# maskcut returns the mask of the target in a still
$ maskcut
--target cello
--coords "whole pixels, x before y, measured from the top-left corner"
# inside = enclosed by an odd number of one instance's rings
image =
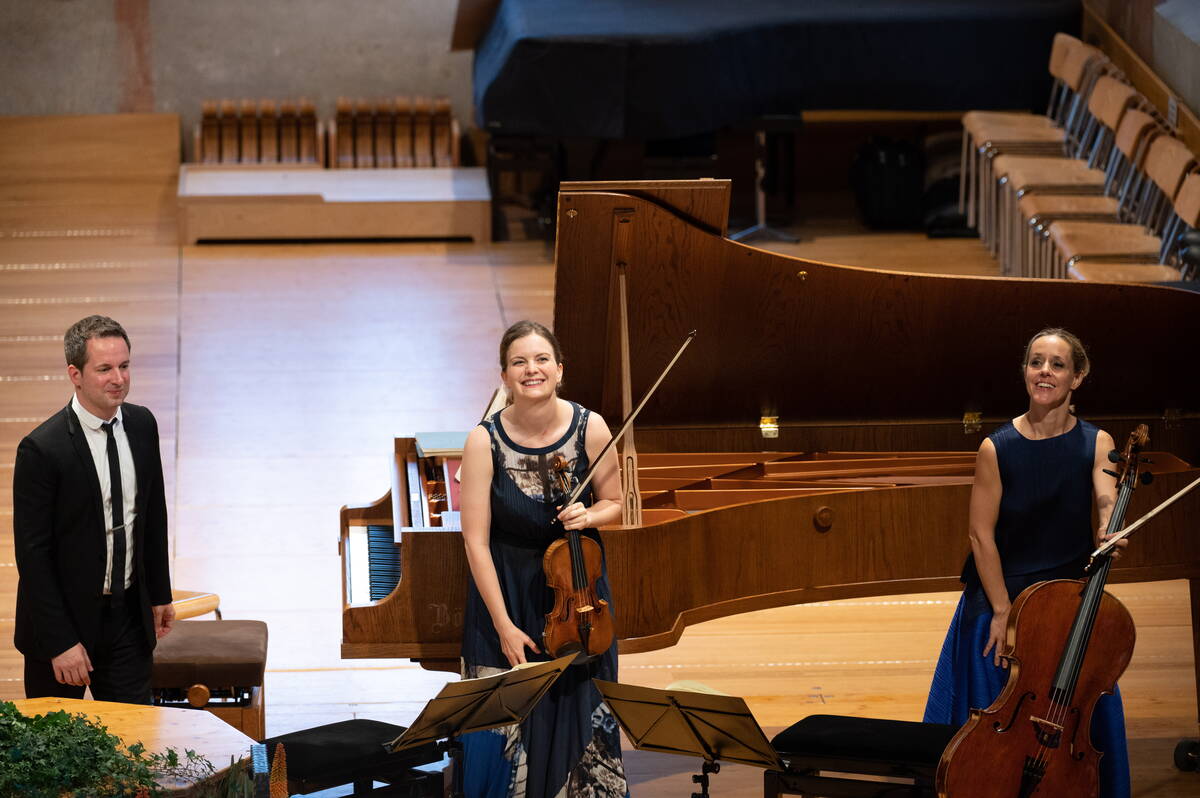
[[[549,586],[554,592],[554,604],[546,619],[543,634],[543,648],[553,659],[575,653],[573,664],[584,664],[602,655],[613,643],[615,631],[608,603],[598,595],[596,585],[602,570],[603,557],[599,542],[574,530],[567,530],[562,538],[552,541],[543,556],[543,569]],[[587,473],[575,485],[568,461],[559,455],[551,465],[564,498],[563,507],[573,504],[591,481],[607,453],[626,433],[641,410],[696,335],[693,329],[653,384],[592,463]]]
[[[972,709],[970,717],[944,750],[935,776],[939,798],[1029,798],[1033,796],[1098,796],[1100,753],[1092,747],[1090,733],[1093,711],[1102,694],[1110,693],[1131,659],[1135,637],[1134,623],[1127,609],[1104,589],[1113,556],[1111,547],[1092,559],[1090,575],[1083,580],[1054,580],[1031,585],[1012,603],[1004,657],[1010,664],[1006,687],[987,710]],[[1118,479],[1118,495],[1106,530],[1110,536],[1121,530],[1125,513],[1139,478],[1140,453],[1148,441],[1148,429],[1143,423],[1131,435],[1122,453],[1110,452],[1110,460],[1119,463],[1119,472],[1105,471]]]

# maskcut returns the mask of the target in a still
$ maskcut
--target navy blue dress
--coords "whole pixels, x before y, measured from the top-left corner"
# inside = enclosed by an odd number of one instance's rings
[[[590,679],[617,680],[617,647],[615,641],[606,654],[586,666],[573,666],[562,675],[522,725],[464,735],[464,789],[470,798],[536,798],[579,795],[616,798],[627,795],[616,722]],[[582,479],[589,467],[584,438],[590,412],[572,402],[572,422],[563,437],[548,447],[532,448],[516,445],[505,432],[499,412],[480,423],[490,434],[492,459],[490,547],[505,604],[511,620],[541,647],[545,616],[554,604],[542,567],[542,557],[549,544],[562,535],[561,526],[551,524],[565,498],[554,482],[550,466],[556,454],[567,459],[577,480]],[[489,612],[472,578],[469,583],[464,617],[463,674],[466,679],[491,675],[509,669]],[[598,582],[598,593],[612,604],[606,570]],[[526,651],[529,661],[547,661],[549,656]],[[579,499],[586,505],[592,502],[590,486]],[[601,543],[595,528],[582,533]]]
[[[1010,601],[1028,586],[1048,579],[1081,578],[1094,542],[1092,526],[1093,474],[1097,428],[1079,419],[1071,431],[1052,438],[1030,441],[1009,422],[989,436],[995,446],[1002,484],[1002,495],[995,536]],[[989,637],[992,612],[971,555],[963,569],[964,591],[954,615],[936,667],[924,716],[925,722],[961,725],[967,720],[970,708],[988,708],[1007,683],[1009,670],[994,665],[992,655],[982,656]],[[1090,729],[1093,745],[1103,753],[1100,764],[1100,794],[1106,798],[1129,798],[1130,780],[1123,709],[1119,692],[1099,699]]]

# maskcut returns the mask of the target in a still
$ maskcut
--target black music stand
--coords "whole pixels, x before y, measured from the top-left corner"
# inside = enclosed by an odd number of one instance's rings
[[[770,769],[782,768],[781,760],[741,697],[679,690],[665,690],[633,686],[592,679],[635,749],[697,757],[704,760],[701,773],[692,777],[693,782],[700,785],[701,792],[693,794],[693,798],[709,797],[709,774],[719,772],[718,759]]]
[[[453,762],[455,786],[452,795],[462,795],[462,747],[458,739],[463,734],[521,723],[538,702],[574,660],[574,654],[551,661],[529,664],[492,676],[447,683],[435,697],[429,701],[409,728],[398,737],[383,746],[393,752],[447,739],[446,748]]]
[[[728,236],[730,240],[741,242],[759,238],[790,243],[799,242],[798,238],[768,225],[766,210],[766,187],[769,152],[768,132],[778,131],[792,133],[799,127],[801,120],[798,116],[785,115],[759,117],[755,122],[755,224]],[[794,140],[788,135],[787,146],[794,147]]]

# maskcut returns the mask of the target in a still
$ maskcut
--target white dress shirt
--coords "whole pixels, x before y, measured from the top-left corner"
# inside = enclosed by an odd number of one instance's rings
[[[106,421],[87,411],[80,403],[77,395],[72,398],[71,406],[80,422],[92,455],[102,494],[104,519],[106,524],[106,563],[103,587],[103,594],[111,593],[111,582],[113,548],[113,529],[118,523],[112,517],[112,501],[110,471],[107,454],[108,433],[101,427]],[[136,474],[130,444],[125,430],[121,408],[117,408],[113,430],[116,443],[121,475],[124,519],[124,527],[120,532],[125,535],[125,587],[130,587],[133,573],[134,540],[131,533],[134,521],[137,492]]]

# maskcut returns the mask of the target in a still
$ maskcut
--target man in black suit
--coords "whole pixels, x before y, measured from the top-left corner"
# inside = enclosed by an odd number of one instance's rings
[[[149,409],[124,402],[130,386],[130,343],[120,324],[103,316],[90,316],[70,327],[64,338],[67,372],[75,389],[71,402],[25,437],[18,446],[13,481],[13,521],[18,574],[15,644],[25,657],[24,683],[27,697],[57,696],[81,699],[88,685],[95,699],[150,704],[152,653],[156,640],[170,631],[174,618],[168,566],[167,517],[157,424]]]

